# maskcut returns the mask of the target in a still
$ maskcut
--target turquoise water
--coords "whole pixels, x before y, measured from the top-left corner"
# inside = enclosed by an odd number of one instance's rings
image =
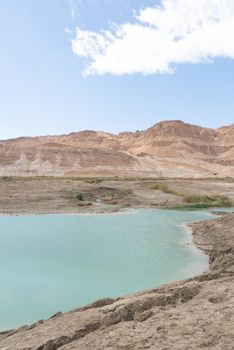
[[[195,275],[207,269],[208,263],[207,257],[195,247],[189,243],[191,239],[189,231],[183,224],[187,222],[203,220],[213,218],[208,212],[187,212],[160,210],[145,210],[141,209],[125,213],[96,215],[73,215],[13,216],[0,216],[0,329],[12,328],[27,323],[31,323],[39,319],[46,318],[59,311],[66,311],[78,306],[86,304],[103,297],[114,297],[161,285],[167,282],[181,279]]]

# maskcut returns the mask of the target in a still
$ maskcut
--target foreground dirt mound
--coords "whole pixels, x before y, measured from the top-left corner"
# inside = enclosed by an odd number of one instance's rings
[[[41,321],[31,326],[25,326],[20,329],[0,334],[0,349],[9,350],[93,350],[129,350],[136,349],[169,350],[206,349],[233,350],[234,337],[234,213],[211,222],[192,224],[195,242],[206,252],[210,254],[210,271],[198,277],[184,281],[166,285],[159,288],[146,291],[115,300],[109,299],[102,300],[92,305],[63,314],[58,314],[46,321]]]
[[[234,176],[234,125],[217,129],[210,129],[183,123],[179,121],[169,121],[159,123],[144,131],[132,133],[127,132],[116,135],[102,132],[86,131],[59,136],[33,137],[24,137],[12,140],[0,141],[0,176],[8,176],[12,175],[25,176],[44,175],[61,176],[158,176],[179,177]]]

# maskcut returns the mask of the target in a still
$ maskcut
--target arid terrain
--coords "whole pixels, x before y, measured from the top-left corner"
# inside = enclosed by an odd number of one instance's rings
[[[0,180],[0,213],[5,214],[33,214],[52,213],[113,212],[130,208],[157,207],[177,205],[182,203],[182,198],[175,193],[178,192],[184,192],[188,194],[202,195],[215,194],[226,196],[234,203],[234,179],[125,179],[118,179],[112,178],[108,179],[88,178],[55,178],[36,177],[28,178],[2,177]],[[166,193],[160,190],[153,189],[156,184],[162,184],[167,186],[172,189],[172,193]],[[80,194],[83,198],[82,202],[76,197]]]
[[[89,213],[113,212],[133,208],[156,208],[189,205],[186,201],[196,198],[197,205],[210,203],[210,197],[234,203],[234,182],[233,178],[234,162],[234,126],[212,130],[189,125],[181,122],[164,122],[145,131],[115,135],[88,131],[64,136],[25,138],[0,142],[0,214]],[[0,350],[141,350],[145,349],[160,350],[186,350],[193,349],[234,350],[234,214],[222,216],[216,220],[192,225],[194,241],[200,248],[210,256],[210,271],[200,276],[116,299],[105,299],[88,306],[71,311],[63,314],[59,312],[48,320],[41,320],[32,325],[0,333]]]
[[[48,176],[136,176],[159,177],[163,176],[170,177],[216,177],[234,176],[234,124],[217,129],[210,129],[184,123],[180,121],[168,121],[159,123],[144,131],[124,132],[117,135],[103,132],[88,131],[76,132],[66,135],[59,136],[25,137],[10,140],[0,141],[0,176],[39,176],[43,175]]]

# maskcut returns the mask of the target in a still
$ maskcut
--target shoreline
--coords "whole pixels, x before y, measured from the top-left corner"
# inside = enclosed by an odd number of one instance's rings
[[[207,256],[202,250],[197,247],[193,241],[192,230],[189,226],[189,222],[184,221],[179,224],[173,224],[179,228],[178,234],[184,236],[177,242],[185,249],[191,251],[191,254],[194,254],[199,257],[199,255],[207,259]],[[148,208],[137,208],[133,209],[112,213],[86,213],[64,214],[46,214],[46,216],[80,216],[106,215],[108,216],[117,215],[121,215],[130,214],[137,215],[139,210],[143,210],[147,211],[148,210],[153,211],[162,210],[164,209]],[[177,282],[181,280],[193,278],[199,274],[203,273],[208,271],[209,265],[208,261],[204,261],[192,269],[187,269],[188,273],[185,273],[185,276],[180,279],[176,279],[157,285],[157,289],[164,285],[173,283]],[[140,293],[142,289],[142,291],[149,289],[149,287],[144,287],[146,288],[135,290],[132,294]],[[113,298],[119,299],[120,298],[125,298],[129,294],[122,294],[121,295],[117,295]],[[0,329],[0,334],[9,331],[9,328]],[[35,215],[28,214],[22,215],[18,214],[14,215],[9,216],[34,216]],[[89,303],[94,303],[99,299],[94,299]],[[30,326],[31,322],[27,322],[26,326]],[[70,310],[64,311],[64,313],[70,312]],[[45,214],[38,214],[37,216],[44,215]],[[83,303],[80,307],[84,307]],[[4,216],[8,216],[10,215],[2,215]],[[10,328],[11,330],[16,328]],[[16,327],[17,329],[20,325]]]
[[[196,331],[197,327],[196,322],[201,323],[201,319],[209,317],[209,323],[217,331],[216,327],[217,309],[224,303],[225,314],[228,318],[233,317],[234,305],[234,265],[233,257],[234,247],[234,214],[228,214],[213,220],[204,221],[187,225],[192,228],[193,240],[197,247],[209,255],[209,271],[183,281],[173,282],[155,289],[147,290],[116,299],[108,299],[100,300],[90,305],[76,309],[66,313],[54,315],[49,320],[40,321],[33,325],[10,331],[0,332],[0,349],[6,349],[22,350],[29,346],[32,350],[41,349],[59,349],[63,350],[82,349],[105,349],[110,342],[114,344],[113,350],[117,348],[120,337],[126,337],[126,331],[130,340],[125,343],[133,342],[134,336],[141,342],[146,340],[145,327],[152,332],[156,320],[158,327],[165,327],[171,320],[170,314],[176,313],[182,323],[175,327],[176,332],[168,336],[165,344],[165,339],[157,336],[157,332],[150,338],[153,343],[152,347],[144,347],[162,349],[166,346],[174,346],[173,349],[185,349],[185,344],[194,344],[193,349],[204,348],[204,344],[199,346]],[[190,343],[183,339],[184,344],[174,345],[176,333],[183,330],[183,319],[190,317],[191,328]],[[233,332],[223,319],[223,326],[221,330],[223,348],[232,350],[230,336],[233,341]],[[216,338],[217,334],[210,334],[207,330],[206,339]],[[137,336],[132,327],[139,327]],[[212,348],[213,341],[209,340],[208,348]],[[194,317],[189,316],[192,309]],[[111,335],[110,331],[116,334]],[[207,315],[212,312],[212,316]]]
[[[161,208],[137,207],[139,208],[121,208],[117,211],[109,212],[104,211],[102,212],[94,212],[58,213],[12,213],[8,214],[0,212],[0,217],[13,216],[71,216],[78,216],[109,215],[107,216],[116,215],[121,215],[130,213],[134,214],[138,210],[144,209],[145,210],[168,210],[164,208]],[[194,236],[192,227],[193,223],[188,222],[184,222],[178,225],[181,229],[185,231],[185,239],[181,241],[181,244],[188,249],[190,249],[198,253],[201,252],[204,256],[209,258],[209,254],[200,247],[199,247],[194,239]],[[214,213],[214,207],[209,209],[204,209],[203,211],[208,215],[209,215],[215,219],[216,218],[221,217],[227,213],[221,212],[217,214]],[[209,260],[204,265],[204,269],[200,274],[209,272]],[[192,275],[193,276],[187,278],[193,278],[200,275]],[[196,223],[202,223],[204,220],[200,220]],[[173,281],[168,283],[175,283]],[[119,296],[120,298],[125,296]],[[211,213],[206,213],[209,212]],[[0,332],[1,334],[1,329]]]
[[[132,211],[144,209],[149,210],[166,210],[184,212],[183,210],[179,209],[173,209],[160,206],[145,206],[141,206],[122,207],[120,206],[117,208],[107,208],[103,207],[101,210],[97,210],[91,211],[93,210],[83,211],[52,211],[54,210],[42,212],[36,211],[11,211],[7,212],[0,209],[0,216],[27,216],[58,215],[70,216],[83,215],[112,215],[130,212]],[[217,207],[209,207],[211,208],[196,209],[186,210],[189,212],[200,212],[204,211],[205,212],[210,211],[210,216],[215,217],[220,217],[230,213],[234,213],[234,207],[225,208]]]

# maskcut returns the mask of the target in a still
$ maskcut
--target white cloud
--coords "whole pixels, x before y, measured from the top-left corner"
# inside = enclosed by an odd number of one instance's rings
[[[135,16],[135,23],[126,23],[108,31],[102,31],[98,33],[76,29],[76,36],[72,41],[73,52],[79,56],[90,58],[89,64],[85,70],[85,74],[104,74],[108,73],[118,75],[137,73],[152,74],[163,74],[172,72],[175,65],[183,63],[194,63],[211,61],[217,57],[223,57],[234,58],[234,0],[161,0],[161,6],[142,9],[139,14]]]
[[[74,18],[76,10],[76,7],[75,0],[69,0],[69,11],[72,18]]]
[[[71,34],[72,32],[72,30],[68,29],[70,28],[65,27],[64,32],[68,34]]]

